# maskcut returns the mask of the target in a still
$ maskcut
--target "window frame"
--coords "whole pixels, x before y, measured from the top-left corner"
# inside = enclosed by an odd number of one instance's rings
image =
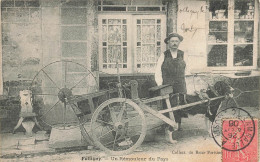
[[[251,43],[253,46],[253,62],[252,66],[235,66],[234,63],[234,45],[246,45],[246,43],[234,43],[234,27],[235,21],[240,20],[234,18],[234,9],[232,9],[233,8],[235,4],[235,0],[228,0],[228,8],[231,8],[228,11],[228,18],[226,19],[228,24],[227,39],[228,37],[227,46],[227,64],[228,65],[219,67],[217,66],[208,66],[206,67],[214,71],[233,70],[235,71],[240,70],[253,70],[257,69],[258,46],[258,26],[259,22],[258,17],[259,17],[258,12],[258,2],[259,1],[255,0],[254,9],[254,19],[251,20],[254,22],[253,38],[253,42]],[[207,62],[208,60],[208,56],[209,52],[208,49],[211,44],[210,45],[208,40],[209,32],[209,24],[210,20],[209,15],[210,14],[208,9],[206,19],[207,43],[207,47],[206,51],[207,55]],[[207,0],[208,6],[209,4],[209,0]],[[221,20],[217,20],[215,21],[219,21]]]
[[[120,75],[121,74],[125,75],[132,74],[151,74],[153,73],[153,69],[143,70],[138,70],[136,64],[137,66],[136,53],[136,37],[137,27],[136,20],[141,18],[143,19],[147,17],[147,19],[151,18],[152,19],[156,19],[160,18],[162,19],[161,24],[161,53],[166,50],[166,46],[164,42],[164,39],[166,35],[166,15],[161,13],[159,14],[136,14],[138,15],[128,13],[124,14],[120,13],[120,14],[113,13],[107,14],[103,13],[99,13],[98,16],[98,28],[99,34],[98,32],[99,37],[98,50],[98,63],[99,71],[102,73],[111,74],[115,74],[117,73],[117,69],[103,69],[102,42],[103,44],[102,37],[102,19],[111,19],[115,18],[122,19],[127,19],[127,35],[128,33],[127,42],[127,67],[126,69],[122,68],[119,68]],[[155,66],[154,69],[155,71]]]
[[[160,15],[153,15],[151,18],[151,15],[145,15],[147,16],[141,15],[135,15],[133,18],[134,29],[134,33],[137,33],[137,23],[136,25],[137,19],[161,19],[161,37],[160,44],[161,50],[160,54],[157,59],[156,62],[161,54],[166,50],[166,43],[165,45],[164,40],[166,37],[166,15],[162,15],[162,14]],[[134,37],[134,54],[133,52],[134,57],[134,61],[133,66],[134,64],[134,68],[133,68],[136,73],[151,73],[151,70],[155,70],[156,64],[154,68],[155,69],[149,69],[137,68],[137,56],[136,52],[137,46],[136,47],[137,39],[138,38]]]
[[[103,58],[102,54],[103,47],[102,42],[103,44],[102,35],[102,19],[125,19],[130,20],[130,18],[132,18],[127,15],[116,15],[100,14],[99,13],[98,18],[99,40],[98,51],[99,55],[98,57],[99,63],[98,61],[99,67],[99,71],[104,72],[102,73],[115,74],[117,73],[117,69],[115,67],[114,69],[110,68],[104,69],[103,66]],[[127,68],[119,68],[120,73],[130,73],[134,72],[130,69],[132,69],[131,64],[132,66],[132,57],[130,57],[131,51],[131,43],[132,43],[129,39],[128,35],[130,35],[132,31],[131,27],[130,29],[129,26],[131,21],[127,21],[126,25],[127,27]]]

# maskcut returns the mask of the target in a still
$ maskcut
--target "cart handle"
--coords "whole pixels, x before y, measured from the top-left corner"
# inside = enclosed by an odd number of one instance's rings
[[[178,110],[193,106],[205,103],[216,100],[221,99],[226,97],[224,96],[217,96],[219,97],[211,98],[212,99],[203,100],[187,104],[183,105],[176,106],[168,109],[157,111],[160,113],[165,113]]]

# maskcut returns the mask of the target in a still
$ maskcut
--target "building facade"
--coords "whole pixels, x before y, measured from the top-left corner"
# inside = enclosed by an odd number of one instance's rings
[[[107,87],[108,83],[116,80],[116,64],[118,64],[123,80],[128,81],[132,79],[138,80],[140,97],[148,97],[147,89],[155,85],[154,78],[154,70],[158,57],[167,49],[164,39],[170,32],[177,32],[185,37],[180,47],[188,58],[187,65],[187,74],[202,69],[207,69],[215,72],[232,71],[241,69],[258,70],[259,50],[259,1],[255,0],[2,0],[1,4],[2,58],[2,95],[17,95],[19,88],[11,82],[22,80],[33,80],[34,76],[45,66],[55,61],[66,60],[82,64],[93,72],[98,84],[94,85],[95,81],[89,81],[85,77],[87,85],[96,86],[100,89]],[[73,66],[67,74],[68,83],[76,80],[81,80],[83,73]],[[59,81],[63,80],[64,65],[52,68],[49,75]],[[95,89],[81,87],[77,88],[84,93],[93,92]]]

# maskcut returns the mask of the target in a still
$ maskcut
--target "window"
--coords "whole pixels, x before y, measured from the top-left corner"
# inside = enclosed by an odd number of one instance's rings
[[[135,17],[134,21],[136,22],[136,32],[135,30],[136,36],[136,43],[134,44],[135,48],[135,65],[137,69],[137,72],[148,72],[153,69],[155,68],[157,60],[161,53],[163,48],[164,44],[162,41],[162,36],[164,40],[165,33],[162,34],[162,23],[166,23],[160,18],[152,18],[154,19],[149,18],[145,18],[142,16],[137,16],[139,17]]]
[[[130,36],[129,30],[130,32],[130,27],[129,16],[117,16],[113,18],[112,16],[107,16],[107,15],[100,18],[100,30],[98,31],[101,31],[100,36],[100,52],[99,50],[101,60],[100,65],[104,72],[105,71],[116,70],[116,63],[118,63],[119,68],[122,69],[121,71],[125,72],[130,70],[131,68],[130,64],[131,60],[130,53],[131,48],[130,47],[130,40],[129,36]]]
[[[166,35],[165,31],[166,29],[165,22],[165,15],[109,15],[99,15],[99,31],[101,32],[99,38],[99,54],[100,59],[99,66],[102,71],[108,73],[116,73],[116,64],[117,62],[120,69],[120,73],[151,73],[155,68],[157,60],[161,53],[161,52],[165,50],[165,44],[162,42]]]
[[[257,1],[253,0],[210,0],[209,5],[208,44],[208,61],[207,63],[209,67],[219,68],[234,69],[249,68],[256,68],[257,64],[257,35],[258,15],[257,6]]]

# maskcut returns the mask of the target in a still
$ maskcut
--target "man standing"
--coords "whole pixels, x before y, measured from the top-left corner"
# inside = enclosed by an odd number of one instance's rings
[[[186,91],[185,72],[186,64],[184,60],[184,52],[178,49],[180,43],[183,39],[184,38],[180,35],[176,33],[172,33],[168,35],[168,37],[163,41],[168,45],[169,49],[167,50],[159,57],[155,73],[155,80],[158,86],[161,85],[172,85],[173,89],[173,94],[175,94],[170,97],[171,106],[176,106],[178,102],[178,98],[176,94],[179,93],[179,103],[181,104],[185,104],[186,102],[186,97],[187,89]],[[178,130],[181,130],[181,117],[187,117],[187,115],[181,110],[177,110],[179,111],[174,111],[174,114],[175,122],[178,123]],[[165,104],[162,106],[165,108]]]

